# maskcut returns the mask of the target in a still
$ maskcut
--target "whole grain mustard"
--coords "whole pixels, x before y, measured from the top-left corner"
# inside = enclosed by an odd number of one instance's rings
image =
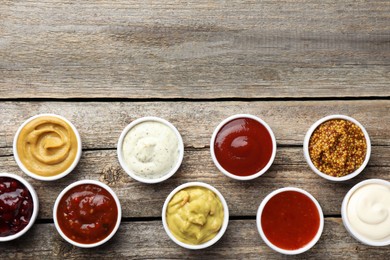
[[[320,171],[328,175],[335,177],[341,177],[350,174],[359,168],[363,163],[365,159],[367,148],[366,140],[363,132],[359,126],[352,122],[342,119],[333,119],[323,123],[316,128],[311,137],[309,143],[309,152],[311,160],[316,168]]]
[[[202,244],[210,240],[216,236],[222,226],[224,217],[224,209],[220,200],[216,194],[207,188],[196,186],[198,187],[189,187],[179,191],[173,196],[167,207],[166,218],[168,226],[173,235],[180,241],[187,244],[196,245]]]

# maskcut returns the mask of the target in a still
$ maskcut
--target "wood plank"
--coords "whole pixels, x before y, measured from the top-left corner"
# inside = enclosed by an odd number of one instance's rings
[[[147,1],[124,0],[114,1],[100,0],[77,2],[66,0],[36,2],[31,0],[15,1],[2,0],[0,6],[0,99],[15,98],[190,98],[211,99],[237,97],[246,98],[289,97],[346,97],[389,96],[390,62],[390,6],[387,1],[378,0],[366,2],[325,0],[273,1],[164,1]]]
[[[370,100],[368,101],[301,101],[277,102],[273,101],[265,102],[0,102],[0,107],[2,123],[0,125],[0,148],[7,148],[11,148],[14,136],[19,126],[29,117],[41,113],[54,113],[62,115],[69,119],[79,130],[82,140],[84,149],[100,149],[115,148],[120,134],[126,125],[137,118],[150,115],[162,117],[172,122],[179,130],[183,138],[186,147],[192,147],[197,148],[208,147],[212,133],[217,125],[228,116],[239,113],[247,113],[257,115],[266,121],[274,131],[278,145],[302,145],[304,136],[311,125],[320,118],[330,114],[344,114],[354,117],[365,126],[370,136],[373,145],[390,145],[390,100]],[[10,149],[0,150],[4,154],[10,154]]]
[[[29,180],[36,189],[41,202],[39,218],[52,219],[52,209],[55,200],[61,190],[71,183],[83,179],[99,180],[107,184],[115,190],[122,204],[124,217],[161,217],[161,210],[165,199],[172,190],[180,184],[192,181],[200,181],[208,183],[216,187],[225,197],[229,206],[231,216],[255,216],[258,206],[267,194],[276,189],[288,186],[293,186],[302,188],[313,194],[317,198],[323,209],[325,215],[340,215],[341,202],[348,190],[358,182],[371,178],[378,178],[390,181],[389,175],[390,167],[389,163],[390,147],[386,147],[374,147],[371,161],[363,173],[352,180],[344,183],[336,183],[330,182],[318,176],[309,168],[304,160],[301,148],[279,148],[274,164],[269,171],[262,176],[254,180],[246,182],[239,182],[224,176],[213,164],[208,149],[186,149],[182,167],[173,177],[162,183],[154,185],[146,185],[133,180],[123,171],[118,162],[115,150],[93,151],[84,151],[81,160],[75,171],[61,180],[50,182],[44,182],[33,180],[22,173],[11,156],[0,157],[0,172],[9,172],[18,174]]]
[[[115,236],[105,244],[97,248],[89,249],[81,249],[72,246],[60,237],[53,224],[36,224],[26,235],[15,241],[0,244],[0,257],[4,259],[17,258],[41,258],[50,259],[77,258],[93,258],[116,259],[122,258],[151,259],[198,259],[202,258],[225,259],[285,259],[285,256],[271,250],[261,239],[257,231],[255,220],[231,220],[225,234],[218,243],[208,249],[193,251],[184,249],[171,242],[163,229],[161,221],[139,222],[123,222]],[[331,255],[336,259],[386,259],[390,251],[389,247],[383,247],[379,248],[366,246],[353,239],[344,228],[340,218],[326,218],[323,233],[318,243],[310,250],[300,255],[290,258],[299,259],[327,259]]]

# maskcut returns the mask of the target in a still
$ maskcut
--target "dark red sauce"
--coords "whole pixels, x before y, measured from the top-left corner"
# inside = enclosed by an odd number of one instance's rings
[[[108,236],[112,231],[117,223],[118,209],[115,201],[113,197],[108,191],[101,187],[93,184],[81,184],[69,190],[60,200],[57,211],[57,218],[59,226],[64,234],[72,240],[79,243],[88,244],[99,242]]]
[[[15,234],[22,230],[27,226],[30,221],[33,211],[33,204],[32,197],[27,187],[17,180],[12,178],[6,177],[0,177],[0,237],[3,237]]]
[[[225,124],[217,133],[214,145],[215,156],[221,166],[227,171],[235,175],[242,176],[247,176],[252,175],[262,170],[267,164],[271,158],[273,150],[272,138],[269,132],[262,124],[255,120],[250,118],[237,118]]]
[[[309,197],[297,191],[286,191],[277,194],[268,201],[263,210],[261,217],[261,223],[264,234],[271,243],[280,248],[287,250],[295,250],[303,247],[311,241],[315,237],[320,225],[320,216],[317,207]]]

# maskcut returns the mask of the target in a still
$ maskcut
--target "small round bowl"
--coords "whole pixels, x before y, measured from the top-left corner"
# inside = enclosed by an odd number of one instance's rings
[[[236,114],[225,119],[216,127],[212,135],[210,142],[210,151],[212,159],[217,168],[224,174],[229,177],[238,180],[251,180],[256,178],[260,176],[266,172],[271,166],[275,158],[276,154],[276,150],[277,148],[275,135],[269,125],[264,121],[258,117],[250,114]],[[239,176],[231,173],[224,169],[218,161],[215,154],[214,145],[217,135],[223,126],[229,122],[238,118],[249,118],[255,120],[265,127],[270,135],[272,142],[272,152],[271,157],[265,167],[258,172],[248,176]]]
[[[18,238],[27,232],[33,225],[38,215],[39,207],[39,202],[37,194],[35,190],[29,182],[28,182],[23,178],[17,175],[8,173],[0,173],[0,177],[6,177],[14,179],[18,181],[24,185],[29,191],[31,195],[33,204],[33,211],[29,222],[27,226],[17,233],[9,236],[1,237],[0,238],[0,242],[10,241]]]
[[[265,243],[272,249],[277,252],[287,255],[294,255],[302,253],[310,249],[317,243],[320,238],[323,231],[324,223],[324,219],[322,209],[320,205],[316,199],[312,195],[306,191],[302,189],[293,187],[284,187],[286,188],[281,188],[274,191],[267,195],[261,203],[258,209],[256,218],[256,222],[259,234]],[[318,211],[320,219],[319,227],[317,233],[309,243],[302,247],[298,249],[294,250],[287,250],[279,247],[270,242],[266,236],[263,230],[261,222],[262,213],[264,208],[270,199],[276,195],[280,193],[286,191],[294,191],[299,192],[307,196],[315,205]]]
[[[112,238],[117,231],[120,225],[122,213],[120,202],[117,196],[113,190],[107,185],[101,182],[93,180],[81,180],[71,184],[64,189],[58,196],[55,202],[53,209],[53,217],[55,226],[59,234],[69,243],[78,247],[85,248],[90,248],[99,246],[103,244]],[[57,219],[57,213],[60,201],[65,194],[71,189],[75,187],[81,185],[85,184],[93,184],[98,186],[104,189],[110,193],[114,199],[117,207],[118,212],[117,216],[116,225],[108,236],[101,240],[95,243],[88,244],[76,242],[63,233]]]
[[[345,181],[353,178],[363,171],[367,164],[370,158],[371,152],[371,144],[369,136],[365,128],[355,119],[348,116],[342,115],[329,115],[319,120],[312,125],[307,132],[305,136],[303,146],[304,156],[308,164],[313,171],[318,175],[328,180],[337,182],[341,181]],[[334,119],[343,119],[351,122],[357,125],[362,131],[365,137],[367,149],[365,159],[360,167],[353,172],[344,176],[338,177],[331,176],[322,172],[317,169],[311,160],[309,152],[309,143],[312,135],[316,128],[320,125],[325,122]]]
[[[222,195],[217,189],[210,185],[202,182],[191,182],[180,185],[176,188],[169,194],[164,203],[162,210],[162,220],[163,226],[166,232],[170,239],[178,245],[184,248],[194,250],[203,249],[211,246],[217,242],[224,234],[227,228],[229,219],[229,212],[227,203]],[[224,210],[224,217],[222,225],[218,233],[215,237],[208,241],[202,244],[196,245],[187,244],[180,241],[172,234],[168,226],[166,218],[166,213],[168,205],[174,195],[181,190],[188,187],[193,187],[196,186],[203,187],[210,190],[216,194],[221,202],[223,206]]]
[[[15,160],[22,171],[29,176],[35,179],[43,181],[50,181],[57,180],[64,177],[70,173],[77,165],[81,157],[82,150],[82,146],[81,139],[79,133],[74,125],[68,120],[62,116],[54,114],[40,114],[31,117],[24,122],[18,129],[14,138],[13,143],[13,152]],[[65,171],[54,176],[49,176],[47,177],[39,175],[27,169],[20,159],[17,149],[17,141],[20,133],[25,126],[34,119],[45,116],[56,117],[66,122],[71,128],[75,134],[78,143],[77,148],[77,153],[75,158],[73,162]]]
[[[345,196],[342,203],[341,210],[342,217],[343,223],[346,229],[351,235],[353,237],[357,240],[364,244],[371,246],[386,246],[390,245],[390,238],[386,241],[376,241],[369,239],[358,233],[355,229],[351,224],[348,217],[348,211],[347,207],[351,197],[354,193],[355,191],[364,186],[370,184],[378,184],[386,186],[390,189],[390,182],[380,179],[367,179],[369,180],[362,181],[357,184],[351,188]]]
[[[166,180],[175,174],[179,168],[182,162],[184,154],[184,146],[182,138],[179,132],[173,124],[164,119],[157,117],[149,116],[147,117],[143,117],[135,120],[125,127],[120,136],[118,141],[117,148],[118,159],[121,166],[128,175],[132,178],[140,182],[150,184],[158,183]],[[139,124],[143,122],[148,122],[146,121],[157,122],[162,123],[170,128],[175,134],[178,140],[179,156],[176,163],[172,169],[167,173],[159,178],[151,179],[145,178],[138,175],[130,169],[127,166],[123,157],[122,147],[123,147],[124,140],[128,132],[134,127]]]

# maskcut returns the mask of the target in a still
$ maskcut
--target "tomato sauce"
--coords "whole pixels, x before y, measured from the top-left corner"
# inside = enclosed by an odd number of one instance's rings
[[[303,247],[311,241],[315,236],[320,226],[320,216],[317,208],[313,201],[306,195],[296,191],[285,191],[277,194],[268,201],[263,210],[261,217],[261,224],[264,234],[271,243],[280,248],[287,250],[295,250]]]
[[[223,126],[217,134],[214,145],[215,156],[219,163],[224,169],[232,174],[240,176],[247,176],[252,175],[262,170],[267,164],[271,158],[273,150],[273,145],[271,136],[266,127],[254,119],[248,118],[238,118],[230,121]]]
[[[6,177],[0,177],[0,237],[3,237],[15,234],[22,230],[27,226],[30,221],[33,211],[33,204],[32,197],[28,189],[22,183],[15,179]]]
[[[118,209],[115,201],[113,197],[108,191],[101,187],[93,184],[83,184],[72,188],[62,197],[59,203],[57,211],[57,218],[59,226],[64,234],[75,242],[86,244],[90,244],[98,242],[107,237],[112,231],[117,223]]]

